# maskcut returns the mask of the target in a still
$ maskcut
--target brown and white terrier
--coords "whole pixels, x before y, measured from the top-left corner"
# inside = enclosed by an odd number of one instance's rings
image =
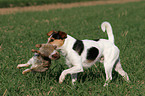
[[[103,22],[101,25],[102,30],[103,32],[107,31],[107,34],[109,39],[105,39],[87,40],[88,39],[82,40],[78,40],[64,32],[60,31],[50,31],[47,35],[49,36],[48,41],[48,43],[53,45],[57,46],[57,49],[60,49],[63,55],[65,56],[66,60],[66,66],[67,64],[69,68],[63,71],[60,76],[59,78],[59,82],[60,84],[64,81],[67,74],[71,74],[72,80],[72,85],[77,79],[77,73],[83,72],[84,70],[84,68],[89,68],[98,62],[102,62],[104,66],[106,76],[106,80],[104,86],[108,85],[108,84],[112,79],[112,70],[114,69],[128,82],[129,82],[129,78],[126,72],[122,68],[119,56],[120,51],[118,47],[115,45],[114,41],[114,37],[111,25],[109,22]],[[103,57],[105,58],[102,58]]]
[[[31,64],[31,67],[23,71],[22,74],[26,74],[27,72],[34,71],[39,72],[43,72],[47,70],[48,70],[51,65],[51,60],[56,60],[60,58],[60,57],[59,53],[55,50],[56,48],[57,47],[50,44],[36,44],[36,47],[40,49],[38,50],[32,49],[32,52],[35,52],[33,57],[25,64],[18,64],[17,68],[19,69],[21,67],[29,67]]]

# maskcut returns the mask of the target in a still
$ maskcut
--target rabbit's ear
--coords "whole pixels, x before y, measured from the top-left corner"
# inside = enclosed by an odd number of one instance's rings
[[[40,51],[38,50],[32,49],[31,51],[33,52],[40,53]]]

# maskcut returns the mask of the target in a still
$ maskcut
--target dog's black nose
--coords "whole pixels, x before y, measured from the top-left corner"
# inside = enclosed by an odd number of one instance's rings
[[[55,53],[57,54],[53,54],[52,57],[55,61],[56,60],[60,58],[60,57],[59,53]]]

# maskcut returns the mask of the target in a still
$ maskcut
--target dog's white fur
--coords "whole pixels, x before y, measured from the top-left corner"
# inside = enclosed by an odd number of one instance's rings
[[[77,79],[77,73],[82,72],[83,72],[83,67],[86,68],[88,68],[95,64],[96,61],[100,61],[100,60],[103,55],[104,59],[104,62],[103,60],[106,76],[106,81],[104,85],[104,86],[108,85],[108,84],[112,79],[112,70],[114,66],[116,71],[121,75],[123,76],[125,80],[129,81],[129,78],[126,72],[122,69],[119,57],[119,51],[118,47],[114,44],[114,37],[110,23],[106,22],[103,22],[101,26],[102,30],[105,32],[106,29],[109,38],[108,40],[104,39],[100,39],[99,41],[89,40],[82,40],[84,45],[84,49],[81,55],[77,55],[79,54],[74,50],[72,49],[76,41],[77,40],[69,35],[67,35],[67,37],[64,42],[64,44],[60,47],[57,49],[61,49],[61,50],[63,54],[66,58],[66,63],[69,67],[69,69],[64,70],[61,74],[59,78],[59,83],[62,83],[64,81],[65,77],[67,74],[71,74],[72,80],[73,85],[74,83]],[[91,48],[92,47],[96,47],[99,51],[99,53],[97,57],[94,61],[90,62],[87,61],[86,57],[87,53],[87,49]]]

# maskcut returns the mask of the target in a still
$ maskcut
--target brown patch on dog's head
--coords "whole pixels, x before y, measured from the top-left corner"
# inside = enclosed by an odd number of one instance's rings
[[[47,35],[51,37],[48,38],[48,43],[53,44],[51,45],[56,45],[57,47],[61,47],[64,43],[65,39],[67,38],[67,34],[65,32],[59,31],[58,32],[54,31],[50,31]]]
[[[59,31],[51,31],[46,34],[49,36],[53,35],[52,36],[53,38],[58,39],[63,39],[67,38],[67,34],[65,32]]]
[[[62,39],[63,39],[67,38],[67,34],[65,33],[66,32],[58,31],[58,33],[61,38]]]

